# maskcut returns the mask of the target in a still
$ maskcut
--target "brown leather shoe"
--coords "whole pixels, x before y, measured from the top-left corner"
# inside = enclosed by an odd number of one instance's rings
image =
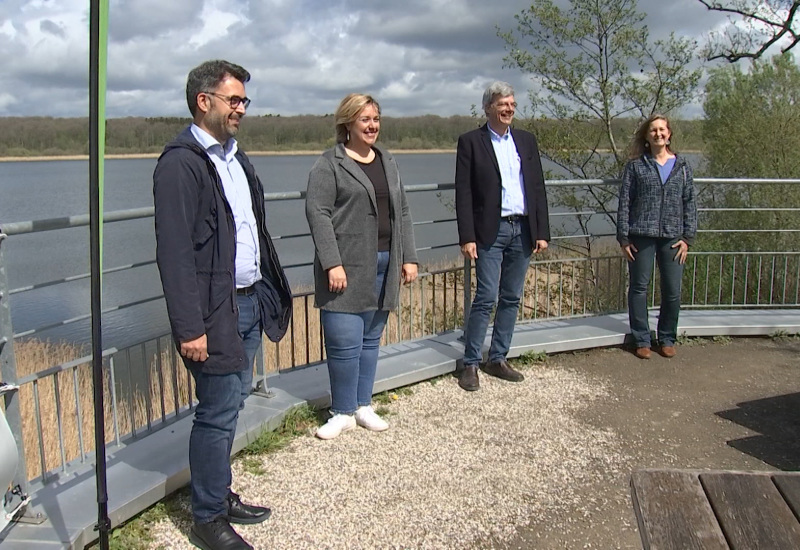
[[[519,372],[515,370],[504,360],[493,362],[488,361],[482,365],[482,369],[485,373],[502,379],[507,381],[516,382],[520,382],[524,380],[524,376]]]
[[[675,356],[676,354],[676,350],[674,346],[661,346],[660,349],[660,353],[663,357],[667,358],[671,358]]]
[[[461,388],[467,391],[476,391],[480,389],[480,385],[478,375],[478,368],[474,365],[469,365],[464,367],[460,373],[458,384]]]
[[[651,347],[637,347],[634,351],[635,356],[641,359],[651,359]]]

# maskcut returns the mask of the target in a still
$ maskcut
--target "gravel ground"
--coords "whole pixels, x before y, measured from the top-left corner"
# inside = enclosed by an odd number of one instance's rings
[[[629,476],[635,469],[653,467],[749,470],[800,470],[800,338],[694,340],[679,348],[677,358],[642,361],[622,349],[612,348],[552,356],[545,364],[522,368],[527,380],[517,385],[481,376],[482,391],[470,393],[460,390],[452,376],[412,387],[413,393],[389,405],[391,430],[377,434],[358,428],[326,443],[310,435],[294,440],[287,449],[261,459],[265,474],[254,476],[235,462],[234,487],[247,501],[271,505],[274,516],[262,525],[240,527],[240,531],[257,549],[473,549],[544,550],[589,548],[639,550],[641,546],[629,494]],[[188,549],[189,509],[187,497],[178,498],[181,509],[154,527],[158,541],[152,548]]]
[[[551,364],[525,367],[526,380],[516,385],[481,375],[482,390],[473,394],[459,390],[453,377],[416,385],[411,394],[390,405],[390,431],[375,434],[359,428],[330,441],[320,441],[310,435],[298,438],[285,451],[262,458],[264,474],[255,476],[245,471],[238,460],[234,465],[234,488],[246,501],[269,504],[273,509],[273,516],[261,525],[236,527],[255,548],[310,549],[352,549],[397,548],[443,549],[466,548],[492,540],[500,544],[516,534],[516,527],[579,504],[570,488],[596,480],[624,462],[614,433],[577,421],[575,413],[594,401],[609,397],[604,386],[575,372],[558,369]],[[162,521],[156,526],[157,548],[193,549],[186,537],[190,525],[188,499],[180,498],[187,515]]]

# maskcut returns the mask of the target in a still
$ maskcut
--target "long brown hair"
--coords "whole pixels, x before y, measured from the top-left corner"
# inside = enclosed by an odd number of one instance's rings
[[[650,145],[646,138],[651,124],[657,120],[664,120],[670,133],[670,137],[667,146],[667,151],[674,155],[671,144],[673,134],[670,122],[666,115],[655,113],[642,122],[636,131],[629,145],[628,158],[633,159],[639,158],[650,151]]]

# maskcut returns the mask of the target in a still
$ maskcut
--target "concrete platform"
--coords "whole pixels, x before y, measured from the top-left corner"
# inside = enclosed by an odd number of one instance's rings
[[[165,426],[153,434],[107,451],[108,471],[109,515],[114,526],[119,524],[188,483],[188,441],[193,417],[187,416]],[[32,504],[34,510],[43,512],[49,519],[40,525],[16,524],[7,529],[0,540],[4,549],[34,549],[81,548],[96,539],[97,508],[93,466],[83,465],[60,475],[53,481],[35,491]],[[330,402],[327,368],[323,363],[268,377],[268,384],[274,395],[269,398],[253,395],[248,399],[239,421],[233,452],[240,450],[265,430],[276,429],[287,411],[303,402],[325,408]],[[509,357],[515,357],[530,351],[552,353],[623,344],[628,330],[627,314],[521,324],[517,326]],[[427,338],[384,347],[381,351],[375,387],[376,393],[429,379],[453,371],[463,352],[459,330]],[[778,310],[682,311],[679,331],[689,336],[766,336],[777,332],[800,333],[800,309]],[[651,317],[651,326],[655,327],[655,313]]]

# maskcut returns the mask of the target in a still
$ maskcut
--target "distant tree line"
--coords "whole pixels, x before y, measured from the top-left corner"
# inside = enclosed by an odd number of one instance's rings
[[[88,154],[88,118],[0,117],[0,157],[26,157]],[[332,115],[285,116],[248,116],[238,137],[246,151],[289,151],[322,150],[334,145],[334,124]],[[413,149],[423,150],[438,149],[455,149],[458,136],[484,122],[482,118],[463,116],[440,117],[433,115],[411,117],[383,117],[380,142],[392,150]],[[171,117],[129,117],[112,119],[107,121],[106,152],[110,154],[130,154],[157,153],[191,121],[187,118]],[[681,148],[698,151],[702,149],[701,121],[677,121],[676,133],[681,135]],[[628,141],[637,122],[633,119],[621,119],[614,122],[614,133],[618,140]],[[556,121],[551,119],[541,121],[543,127],[571,125],[571,121]],[[599,143],[601,148],[610,148],[610,143]]]

